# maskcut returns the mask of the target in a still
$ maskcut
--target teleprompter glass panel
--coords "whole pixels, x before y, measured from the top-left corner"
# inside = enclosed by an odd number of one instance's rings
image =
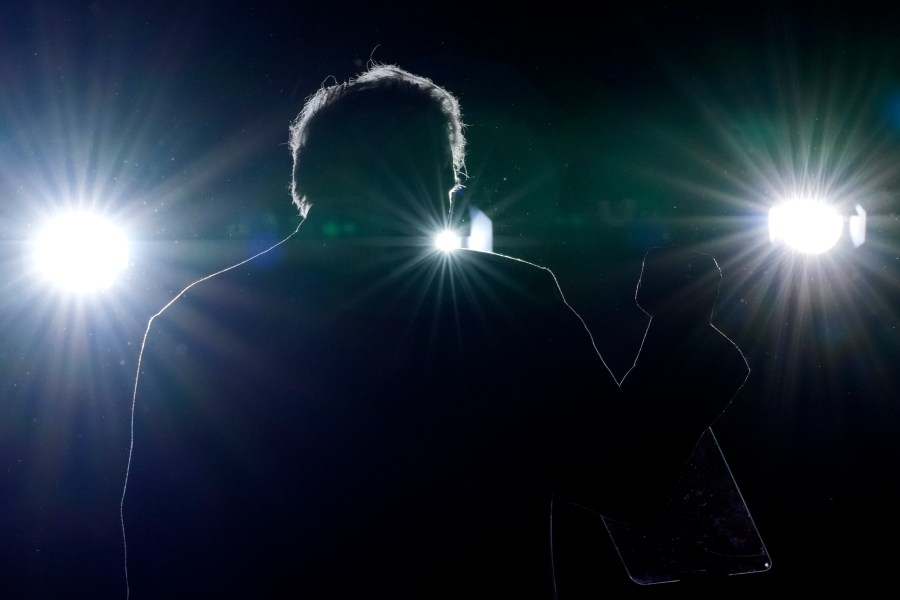
[[[701,437],[675,489],[672,501],[661,515],[650,523],[626,524],[603,517],[604,522],[629,577],[638,584],[655,584],[711,576],[744,574],[765,571],[771,568],[771,560],[712,430],[708,428]]]

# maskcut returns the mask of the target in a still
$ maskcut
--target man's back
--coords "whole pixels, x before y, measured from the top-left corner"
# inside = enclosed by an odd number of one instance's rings
[[[549,597],[551,581],[549,514],[551,491],[566,488],[569,476],[581,475],[581,486],[602,485],[602,452],[592,453],[581,432],[592,426],[599,444],[612,442],[611,432],[603,432],[603,410],[619,401],[619,389],[595,352],[581,321],[564,304],[550,272],[506,257],[465,251],[442,255],[425,248],[402,253],[384,267],[347,267],[307,258],[299,243],[289,244],[284,266],[265,271],[253,262],[198,285],[153,323],[138,397],[135,460],[126,509],[133,591],[141,596],[257,593],[262,596],[346,597],[358,594],[427,597],[447,595]]]
[[[444,201],[461,188],[465,171],[463,130],[456,98],[429,80],[390,66],[374,67],[351,81],[324,88],[309,98],[291,128],[293,201],[308,222],[301,233],[279,248],[281,264],[256,259],[194,286],[152,323],[137,398],[137,422],[125,515],[132,589],[148,597],[284,596],[319,597],[551,597],[550,501],[552,493],[616,518],[642,517],[661,506],[693,444],[730,397],[682,403],[683,391],[642,376],[629,376],[627,402],[594,348],[582,321],[567,307],[550,271],[514,259],[464,250],[444,255],[433,248],[432,237],[457,219]],[[655,366],[642,359],[640,369],[652,374]],[[658,352],[655,360],[669,363],[668,353]],[[666,373],[682,372],[673,362]]]

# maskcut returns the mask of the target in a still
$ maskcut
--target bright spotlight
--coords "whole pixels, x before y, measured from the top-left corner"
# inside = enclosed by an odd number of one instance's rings
[[[469,219],[460,225],[461,231],[446,229],[435,235],[435,245],[440,251],[449,252],[462,248],[484,252],[493,252],[493,229],[492,220],[482,211],[474,206],[468,206]]]
[[[769,214],[769,222],[770,240],[774,243],[782,241],[803,254],[820,254],[832,248],[840,238],[843,227],[843,219],[835,209],[821,201],[803,199],[790,201],[773,207]]]
[[[49,281],[67,291],[80,293],[103,290],[109,287],[120,272],[126,268],[129,260],[127,239],[123,233],[110,222],[94,214],[73,212],[53,219],[43,229],[37,239],[35,258],[38,271]]]
[[[453,231],[449,230],[444,230],[435,237],[435,244],[438,249],[445,252],[449,252],[461,248],[461,240],[459,235]]]

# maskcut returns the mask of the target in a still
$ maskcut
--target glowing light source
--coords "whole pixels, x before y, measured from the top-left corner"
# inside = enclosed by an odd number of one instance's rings
[[[113,283],[117,275],[127,267],[129,256],[127,239],[121,230],[105,219],[90,213],[72,212],[53,219],[43,229],[37,239],[35,258],[37,268],[44,278],[67,291],[82,293],[106,289]]]
[[[832,248],[840,238],[843,227],[843,219],[834,208],[819,200],[799,199],[776,205],[770,210],[769,219],[770,240],[774,243],[782,241],[801,253],[810,254],[820,254]]]
[[[435,244],[438,249],[445,252],[450,252],[461,247],[461,240],[459,235],[453,231],[449,230],[444,230],[437,235],[435,239]]]
[[[461,231],[446,229],[435,236],[435,246],[442,251],[447,252],[462,248],[484,252],[493,252],[493,227],[492,220],[482,211],[474,206],[468,206],[468,219],[459,224]]]

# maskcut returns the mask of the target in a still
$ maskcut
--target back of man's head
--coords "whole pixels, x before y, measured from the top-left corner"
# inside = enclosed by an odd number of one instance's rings
[[[416,227],[431,227],[446,220],[448,192],[460,185],[465,174],[463,129],[458,103],[450,93],[426,79],[390,65],[373,65],[367,72],[345,83],[324,87],[308,99],[302,111],[291,127],[291,146],[294,162],[291,190],[294,202],[304,217],[313,205],[312,213],[347,215],[372,222],[386,219],[415,235]]]

